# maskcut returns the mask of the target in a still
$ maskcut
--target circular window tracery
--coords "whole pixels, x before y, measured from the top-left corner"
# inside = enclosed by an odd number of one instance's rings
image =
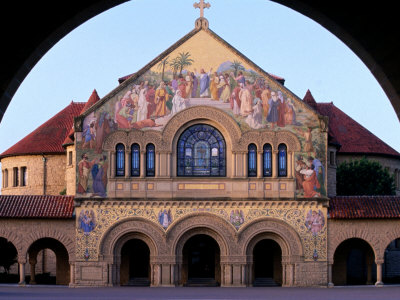
[[[225,141],[221,133],[215,128],[206,124],[196,124],[186,129],[181,135],[178,141],[177,148],[177,176],[199,176],[203,177],[226,176],[226,172]]]

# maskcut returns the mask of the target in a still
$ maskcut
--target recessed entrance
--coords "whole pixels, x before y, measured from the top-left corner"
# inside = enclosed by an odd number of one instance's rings
[[[253,250],[253,265],[254,277],[253,286],[278,286],[282,284],[282,254],[280,246],[274,241],[269,239],[265,239],[258,242],[255,246]]]
[[[333,283],[336,285],[370,285],[376,282],[376,266],[374,262],[374,253],[370,245],[364,240],[357,238],[352,238],[341,243],[335,251],[333,269]]]
[[[209,236],[200,234],[192,237],[186,242],[183,251],[183,282],[185,286],[216,286],[220,284],[220,250],[216,241]]]
[[[125,243],[121,250],[120,285],[145,286],[150,286],[150,252],[149,248],[145,242],[139,239],[131,239]]]

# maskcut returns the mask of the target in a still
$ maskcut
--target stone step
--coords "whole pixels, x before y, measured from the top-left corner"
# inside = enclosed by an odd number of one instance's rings
[[[191,287],[215,287],[219,285],[214,278],[190,278],[184,286]]]
[[[136,278],[131,278],[127,284],[129,286],[150,286],[150,282],[148,278],[134,277]]]
[[[271,286],[269,287],[275,286],[279,286],[273,279],[273,278],[258,277],[257,279],[256,277],[253,283],[253,286],[256,287],[266,287]]]

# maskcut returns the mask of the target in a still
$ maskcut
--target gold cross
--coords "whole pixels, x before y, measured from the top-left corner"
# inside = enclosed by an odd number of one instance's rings
[[[198,2],[194,3],[194,8],[200,8],[200,18],[204,18],[204,8],[209,8],[211,6],[210,3],[205,3],[204,0],[200,0],[199,4]]]

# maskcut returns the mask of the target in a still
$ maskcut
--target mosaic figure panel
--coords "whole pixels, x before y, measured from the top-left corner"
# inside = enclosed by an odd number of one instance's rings
[[[82,126],[82,138],[77,143],[77,159],[82,159],[78,167],[77,188],[79,196],[90,197],[107,196],[106,186],[107,178],[105,171],[108,165],[102,147],[105,136],[116,130],[151,130],[162,131],[168,121],[184,109],[195,106],[208,106],[220,109],[236,121],[243,133],[251,130],[280,131],[289,131],[295,134],[301,142],[302,150],[296,154],[296,174],[297,196],[306,198],[326,196],[326,154],[327,148],[326,131],[317,114],[297,97],[272,77],[212,33],[201,30],[177,47],[136,73],[113,92],[106,96],[97,107],[86,114]],[[200,142],[197,149],[192,149],[192,155],[202,152]],[[226,176],[221,174],[215,176]]]

